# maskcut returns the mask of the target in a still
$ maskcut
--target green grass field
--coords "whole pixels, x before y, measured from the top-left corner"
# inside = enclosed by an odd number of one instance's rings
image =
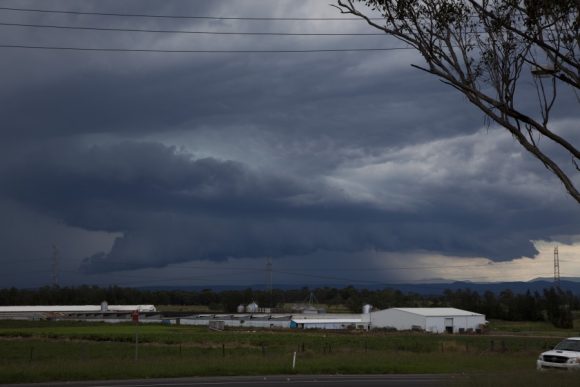
[[[574,329],[563,329],[554,327],[551,323],[542,321],[528,322],[491,320],[490,327],[492,333],[515,333],[519,335],[538,336],[569,337],[573,335],[580,336],[580,319],[574,319]]]
[[[438,335],[419,333],[363,332],[232,330],[217,332],[200,327],[153,325],[142,325],[37,321],[0,321],[0,382],[81,380],[227,375],[285,374],[386,373],[483,373],[487,375],[505,372],[517,374],[533,370],[537,354],[558,342],[558,338],[511,335],[507,336],[485,335],[478,336]],[[295,350],[297,354],[296,370],[291,369],[292,354]],[[139,344],[134,344],[137,335]]]

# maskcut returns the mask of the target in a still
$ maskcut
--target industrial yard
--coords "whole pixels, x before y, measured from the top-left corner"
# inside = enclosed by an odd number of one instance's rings
[[[112,305],[104,302],[99,305],[15,306],[0,307],[0,358],[0,383],[234,375],[339,374],[464,374],[471,385],[482,385],[484,379],[500,387],[505,379],[496,375],[506,372],[516,376],[528,386],[540,385],[544,377],[529,377],[538,353],[552,346],[570,333],[568,329],[559,329],[546,322],[510,322],[495,320],[488,322],[485,315],[454,308],[392,308],[377,310],[365,304],[359,313],[327,313],[322,309],[302,309],[296,313],[274,313],[253,303],[238,306],[236,313],[193,313],[164,306],[158,307],[150,304]],[[485,379],[469,377],[486,372]],[[580,328],[580,320],[575,319],[575,328]]]
[[[222,331],[226,327],[247,328],[288,329],[357,330],[386,329],[400,331],[422,331],[432,333],[481,333],[485,327],[487,322],[484,315],[455,308],[391,308],[384,310],[372,310],[372,305],[364,305],[360,314],[344,314],[320,312],[316,310],[308,311],[304,310],[299,313],[272,313],[269,309],[265,310],[253,302],[246,306],[240,305],[236,314],[215,313],[211,314],[167,313],[158,312],[153,305],[109,305],[105,302],[98,305],[40,306],[0,306],[0,319],[33,320],[51,319],[49,320],[120,323],[131,321],[135,323],[159,323],[169,325],[188,325],[203,326]]]
[[[514,375],[526,386],[545,385],[545,376],[533,376],[537,355],[571,334],[570,328],[580,330],[580,316],[574,312],[567,330],[547,320],[508,321],[449,306],[429,307],[425,305],[446,305],[434,298],[404,302],[405,307],[376,308],[364,303],[356,309],[317,303],[276,303],[276,308],[262,307],[255,301],[229,304],[228,311],[202,304],[153,305],[146,302],[158,295],[151,297],[114,297],[114,303],[28,306],[20,300],[20,304],[0,306],[0,355],[3,361],[0,365],[0,383],[188,377],[195,376],[258,375],[383,374],[429,374],[464,375],[457,382],[471,385],[506,385],[502,373]],[[94,303],[96,297],[84,297]],[[51,287],[52,292],[66,292]],[[565,379],[560,385],[570,385]]]

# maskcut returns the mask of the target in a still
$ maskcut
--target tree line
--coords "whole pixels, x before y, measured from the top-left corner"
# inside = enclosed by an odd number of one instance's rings
[[[286,305],[293,303],[307,303],[307,299],[315,299],[316,303],[331,306],[346,306],[352,313],[359,313],[364,304],[370,304],[377,309],[384,309],[392,307],[453,307],[484,314],[487,318],[517,321],[548,321],[559,327],[572,328],[573,319],[572,310],[580,310],[580,298],[571,292],[562,290],[556,287],[547,288],[540,292],[515,293],[509,289],[496,293],[489,291],[482,293],[468,289],[446,290],[440,295],[424,295],[387,288],[377,290],[361,289],[350,286],[344,288],[324,287],[314,289],[306,288],[284,290],[275,288],[271,291],[250,289],[214,291],[210,289],[196,290],[149,290],[114,286],[102,287],[85,285],[76,287],[52,287],[48,286],[35,289],[24,289],[10,288],[0,289],[0,305],[70,305],[99,304],[103,301],[113,304],[143,304],[188,306],[193,305],[206,306],[217,312],[235,312],[238,306],[255,301],[261,306],[281,310]]]

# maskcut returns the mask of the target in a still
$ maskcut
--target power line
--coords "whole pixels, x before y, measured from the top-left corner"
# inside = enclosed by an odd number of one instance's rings
[[[336,49],[300,49],[278,50],[183,50],[155,49],[139,49],[117,48],[100,48],[78,47],[52,46],[19,45],[1,44],[0,48],[25,49],[50,50],[59,51],[82,51],[105,52],[129,52],[152,53],[197,53],[220,54],[232,53],[236,54],[253,53],[257,54],[268,53],[321,53],[344,52],[375,52],[384,51],[407,50],[412,50],[412,47],[375,48],[358,48]]]
[[[513,265],[521,263],[514,261],[506,262],[494,262],[478,264],[441,265],[419,266],[405,266],[383,267],[378,267],[365,269],[358,267],[336,267],[331,270],[335,271],[364,272],[374,271],[421,270],[438,269],[461,268],[492,267],[496,264],[501,265]],[[193,265],[176,262],[171,264],[182,268],[186,268],[208,270],[220,270],[255,271],[264,270],[257,266],[215,266]],[[107,262],[107,266],[123,266],[126,268],[114,270],[147,270],[151,267],[143,267],[140,263],[122,262]],[[44,259],[35,259],[6,262],[2,265],[17,264],[28,262],[43,262],[46,260]],[[328,268],[307,268],[310,272],[320,270],[328,271]],[[545,264],[545,262],[535,261],[527,264]],[[559,259],[560,262],[570,262],[572,261]]]
[[[36,24],[14,23],[0,22],[1,26],[21,27],[44,28],[56,29],[77,30],[103,31],[126,32],[162,33],[181,34],[212,35],[239,35],[262,36],[386,36],[386,33],[303,33],[281,32],[244,32],[212,31],[171,30],[155,29],[125,28],[103,27],[68,26],[64,25],[50,25]]]
[[[416,287],[421,287],[421,284],[429,285],[429,288],[436,288],[446,289],[451,283],[436,283],[436,279],[402,280],[397,281],[387,280],[382,280],[360,279],[330,276],[326,275],[317,275],[309,273],[297,272],[281,270],[272,270],[276,273],[329,280],[345,283],[354,284],[372,284],[385,286],[400,285],[412,285]],[[115,276],[111,276],[111,280],[119,285],[133,285],[144,284],[165,283],[168,281],[187,281],[194,279],[199,282],[211,283],[215,282],[214,278],[223,278],[224,276],[237,275],[236,273],[220,273],[220,274],[179,277],[146,277],[126,275]],[[445,279],[448,281],[471,281],[479,279],[489,279],[492,275],[487,276],[478,276],[458,279],[450,278]],[[46,272],[50,270],[27,270],[27,272]],[[137,280],[124,281],[125,276],[127,278],[140,278]],[[76,271],[68,270],[63,270],[63,272],[72,273],[77,273]],[[540,273],[537,275],[548,275],[552,273]],[[514,281],[508,279],[502,282],[507,282]]]
[[[390,282],[383,280],[378,280],[349,278],[332,276],[326,275],[318,275],[309,273],[289,271],[279,270],[273,270],[274,272],[284,274],[296,276],[332,280],[350,283],[362,283],[385,284],[395,284],[395,282]],[[486,279],[492,277],[491,273],[490,275],[465,278],[459,279],[461,280],[450,278],[445,280],[462,281],[477,279]],[[422,279],[420,280],[402,280],[406,282],[400,282],[400,284],[404,284],[416,282],[423,283],[428,283],[434,281],[434,279]]]
[[[363,19],[357,17],[355,18],[348,17],[332,18],[328,17],[322,18],[286,17],[234,17],[212,16],[180,15],[139,14],[131,13],[97,12],[58,10],[36,9],[9,7],[0,7],[0,10],[23,12],[50,13],[55,14],[89,15],[100,16],[131,17],[153,18],[174,19],[187,19],[210,20],[233,20],[256,21],[363,21]],[[373,18],[370,20],[384,20],[384,18]]]
[[[488,263],[449,265],[445,264],[424,266],[405,266],[383,267],[364,269],[359,268],[361,267],[333,267],[331,271],[356,271],[360,272],[371,271],[384,271],[407,270],[443,269],[454,268],[494,267],[494,264],[503,265],[515,265],[520,263],[516,261],[498,262],[493,262],[491,261]],[[257,266],[207,266],[194,264],[192,265],[185,262],[181,263],[178,262],[170,264],[180,267],[178,268],[187,268],[211,270],[226,270],[257,271],[264,270]],[[133,270],[148,269],[138,263],[126,262],[106,262],[107,266],[124,266],[128,269],[118,269],[121,270]],[[307,267],[308,271],[310,272],[319,270],[328,271],[328,268],[315,268]],[[531,263],[543,263],[545,262],[535,261]]]
[[[459,268],[485,267],[491,267],[494,265],[491,263],[487,263],[483,264],[478,264],[456,265],[451,265],[429,266],[422,266],[400,267],[390,267],[376,268],[362,269],[358,268],[346,269],[337,268],[332,271],[359,271],[357,272],[366,271],[383,271],[406,270],[415,270],[436,269]],[[507,262],[507,264],[513,264],[517,262]]]
[[[41,262],[46,262],[46,258],[36,258],[38,259],[33,259],[17,260],[5,262],[2,263],[2,266],[9,265],[17,265],[22,263]]]
[[[180,281],[184,281],[189,282],[192,280],[199,282],[214,283],[216,278],[222,278],[227,276],[236,275],[236,273],[223,274],[222,273],[210,276],[206,275],[196,276],[174,277],[160,277],[152,279],[153,278],[146,279],[125,281],[121,278],[112,278],[111,280],[116,283],[121,284],[127,285],[150,284],[155,284]]]

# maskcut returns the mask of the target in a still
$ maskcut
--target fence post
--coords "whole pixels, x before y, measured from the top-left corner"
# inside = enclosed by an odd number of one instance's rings
[[[30,348],[29,358],[29,362],[32,362],[33,358],[34,348],[32,345]]]
[[[138,361],[138,352],[139,338],[138,331],[136,331],[135,334],[135,361]]]
[[[297,352],[295,350],[293,353],[292,367],[293,371],[295,369],[296,361],[296,356]]]

